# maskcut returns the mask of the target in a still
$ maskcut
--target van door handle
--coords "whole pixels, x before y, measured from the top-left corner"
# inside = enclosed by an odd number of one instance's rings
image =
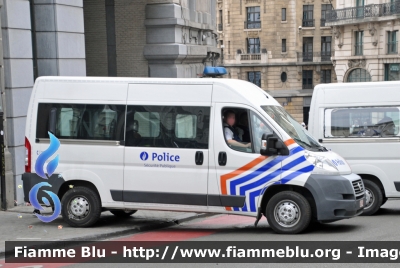
[[[225,166],[227,162],[227,157],[226,152],[219,152],[218,158],[218,162],[220,166]]]
[[[195,161],[196,165],[202,165],[204,160],[204,155],[202,151],[197,151],[195,155]]]

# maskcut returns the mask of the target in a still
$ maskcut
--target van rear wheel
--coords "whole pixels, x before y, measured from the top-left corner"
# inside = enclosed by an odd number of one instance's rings
[[[64,195],[61,202],[62,204],[62,208],[61,212],[64,220],[66,222],[73,227],[88,227],[93,225],[97,222],[100,217],[101,211],[101,202],[100,198],[96,192],[89,188],[85,187],[78,186],[68,190]]]
[[[275,194],[269,201],[266,207],[265,215],[266,215],[269,224],[274,231],[278,233],[285,234],[296,234],[301,232],[305,230],[309,225],[311,221],[312,216],[312,212],[311,207],[309,203],[304,196],[296,192],[290,191],[285,191]]]
[[[120,210],[110,210],[110,212],[114,215],[118,217],[124,218],[128,218],[132,215],[138,211],[136,210],[126,210],[122,209]]]
[[[383,194],[380,188],[376,183],[372,181],[367,179],[363,179],[364,185],[365,186],[366,204],[364,208],[364,212],[362,214],[363,216],[367,216],[375,214],[379,209],[381,205],[383,202]]]

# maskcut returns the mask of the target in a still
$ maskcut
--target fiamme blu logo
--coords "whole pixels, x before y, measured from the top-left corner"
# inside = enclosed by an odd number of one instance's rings
[[[59,155],[56,155],[55,158],[48,162],[46,169],[47,172],[44,171],[44,167],[46,162],[51,156],[57,152],[60,146],[60,142],[52,133],[48,132],[50,139],[50,144],[48,148],[39,155],[37,159],[35,164],[35,168],[36,174],[44,179],[48,180],[52,176],[56,169],[58,165],[59,161]],[[43,222],[51,222],[59,216],[61,212],[61,203],[58,196],[54,192],[46,190],[43,190],[52,200],[54,207],[53,214],[49,216],[44,216],[36,213],[35,215]],[[30,190],[29,195],[29,200],[32,206],[39,211],[43,211],[44,209],[40,204],[37,196],[39,191],[41,187],[53,187],[50,183],[46,182],[42,182],[37,184]],[[47,206],[51,205],[49,201],[46,197],[43,197],[41,201]]]

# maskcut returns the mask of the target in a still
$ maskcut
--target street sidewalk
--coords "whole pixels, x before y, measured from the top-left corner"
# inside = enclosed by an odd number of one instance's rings
[[[61,216],[57,219],[50,223],[41,222],[37,217],[32,214],[34,208],[30,206],[19,206],[7,211],[0,211],[0,258],[4,257],[5,245],[5,241],[91,241],[108,239],[113,237],[131,234],[163,228],[171,226],[200,217],[205,217],[209,215],[205,213],[201,214],[193,213],[174,212],[152,211],[139,211],[127,219],[117,218],[109,212],[103,212],[100,219],[95,226],[87,228],[72,228],[63,221]],[[46,213],[52,213],[50,209],[46,209]]]

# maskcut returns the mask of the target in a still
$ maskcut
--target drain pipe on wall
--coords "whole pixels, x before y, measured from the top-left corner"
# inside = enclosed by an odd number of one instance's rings
[[[4,65],[3,40],[2,31],[0,31],[0,81],[1,103],[1,111],[3,115],[2,128],[0,132],[1,160],[1,172],[0,177],[1,185],[0,183],[1,194],[1,210],[6,210],[14,207],[15,188],[15,184],[14,179],[12,168],[12,157],[8,149],[8,145],[7,140],[8,137],[7,132],[8,127],[7,124],[7,112],[6,101],[5,80]],[[3,0],[0,0],[0,11],[4,8],[4,4]],[[1,28],[1,19],[0,21],[0,30]]]

